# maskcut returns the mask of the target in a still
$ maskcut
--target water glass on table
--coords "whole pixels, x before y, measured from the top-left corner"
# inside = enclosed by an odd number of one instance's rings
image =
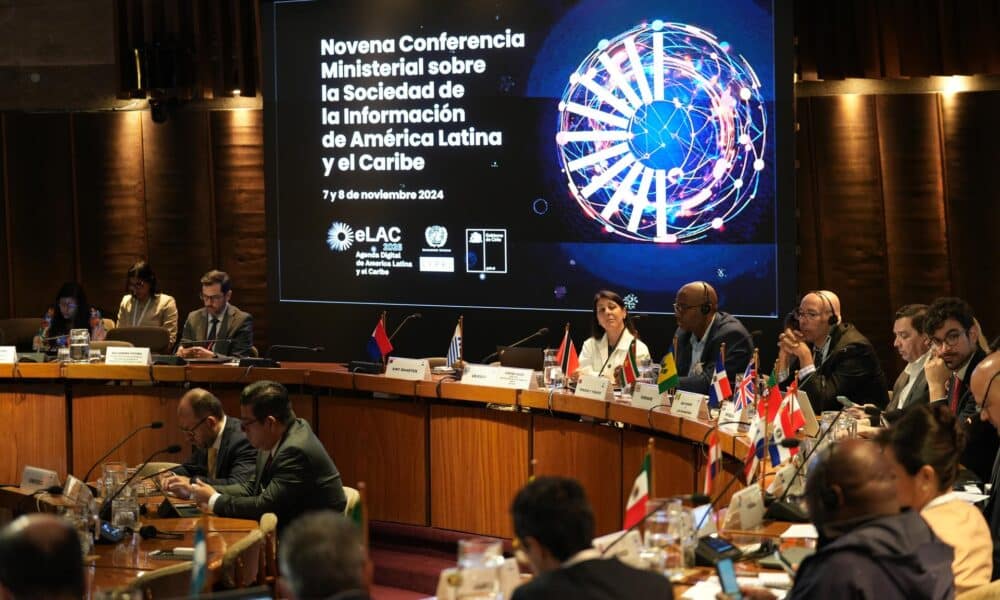
[[[547,388],[552,389],[560,389],[563,385],[564,375],[558,360],[558,351],[555,349],[545,349],[543,357],[543,367],[544,383]]]

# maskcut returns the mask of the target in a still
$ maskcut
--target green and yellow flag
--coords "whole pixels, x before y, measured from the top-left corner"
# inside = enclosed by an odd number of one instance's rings
[[[674,349],[672,344],[668,350],[662,361],[657,381],[659,393],[663,393],[670,389],[676,388],[680,382],[674,357]]]

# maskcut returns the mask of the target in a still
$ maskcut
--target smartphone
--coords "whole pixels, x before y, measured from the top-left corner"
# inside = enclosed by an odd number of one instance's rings
[[[731,600],[742,600],[743,597],[738,584],[736,576],[733,562],[731,558],[722,558],[716,564],[716,568],[721,587],[724,594]]]
[[[859,405],[844,396],[838,395],[836,397],[837,401],[845,407],[851,408]]]

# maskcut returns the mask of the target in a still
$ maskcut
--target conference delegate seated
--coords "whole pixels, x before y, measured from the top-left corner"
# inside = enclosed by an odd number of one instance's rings
[[[155,273],[146,261],[139,260],[128,269],[126,280],[126,293],[120,302],[116,328],[147,326],[164,327],[169,333],[169,342],[172,347],[176,340],[178,328],[178,313],[175,300],[172,296],[159,291]]]
[[[918,511],[937,536],[954,549],[953,568],[956,592],[960,594],[990,582],[993,569],[992,548],[989,527],[981,512],[970,503],[958,497],[952,490],[959,469],[959,457],[965,444],[965,439],[953,413],[942,403],[915,405],[904,411],[899,419],[890,429],[883,431],[879,438],[894,469],[898,501],[903,508]]]
[[[628,320],[628,312],[621,297],[613,291],[603,290],[595,294],[592,324],[592,335],[583,344],[579,358],[579,369],[570,376],[596,375],[615,380],[617,375],[633,341],[635,342],[635,354],[638,361],[651,360],[648,347],[638,339],[638,334],[633,324]]]
[[[232,284],[229,276],[225,271],[213,270],[206,273],[201,279],[201,298],[205,308],[193,311],[187,316],[182,332],[182,345],[177,349],[177,354],[186,359],[199,359],[214,358],[219,355],[246,356],[252,354],[253,338],[252,316],[231,304],[232,292]],[[184,342],[194,342],[189,348],[184,346]]]
[[[92,341],[104,340],[105,336],[104,326],[101,320],[101,313],[89,305],[83,286],[75,282],[65,282],[56,293],[54,304],[48,308],[43,318],[39,333],[32,344],[38,350],[69,346],[67,337],[71,329],[88,329]]]

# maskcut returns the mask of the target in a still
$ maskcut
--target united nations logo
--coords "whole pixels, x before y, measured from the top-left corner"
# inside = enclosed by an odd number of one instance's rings
[[[425,228],[425,238],[428,245],[433,248],[440,248],[444,246],[447,241],[448,235],[447,229],[445,227],[438,225],[433,225]]]

